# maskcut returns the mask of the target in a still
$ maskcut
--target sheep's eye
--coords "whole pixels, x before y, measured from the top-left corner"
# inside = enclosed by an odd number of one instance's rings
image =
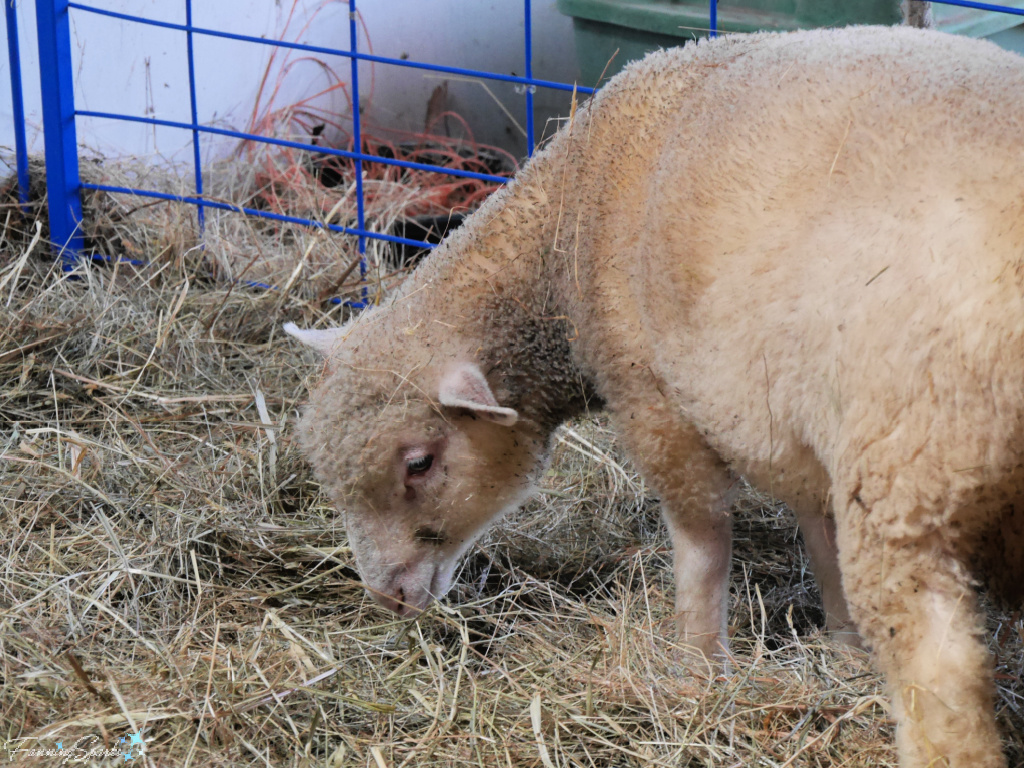
[[[407,463],[407,471],[410,476],[422,475],[428,471],[432,466],[433,458],[432,454],[427,454],[416,459],[412,460]]]

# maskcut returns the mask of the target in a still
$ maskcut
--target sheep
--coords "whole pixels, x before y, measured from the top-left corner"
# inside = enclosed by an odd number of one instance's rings
[[[865,28],[735,36],[653,54],[625,69],[571,116],[546,147],[421,265],[396,295],[337,329],[287,331],[326,355],[326,365],[299,426],[299,440],[322,486],[347,517],[350,540],[363,581],[382,605],[408,616],[448,590],[456,562],[489,523],[526,500],[547,458],[553,432],[565,419],[603,408],[661,502],[674,549],[678,623],[683,642],[709,657],[723,650],[726,583],[730,553],[729,490],[738,475],[789,504],[799,517],[834,630],[846,628],[847,610],[885,677],[894,705],[900,766],[1005,767],[994,716],[994,687],[976,586],[1020,606],[1024,593],[1024,262],[1024,60],[986,43],[915,28]]]

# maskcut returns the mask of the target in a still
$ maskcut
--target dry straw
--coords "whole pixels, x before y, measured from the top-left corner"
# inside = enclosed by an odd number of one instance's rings
[[[672,635],[670,558],[652,494],[617,450],[615,437],[598,417],[560,431],[555,459],[538,498],[471,552],[452,597],[414,624],[401,623],[374,606],[361,590],[342,526],[311,477],[292,440],[294,418],[317,360],[278,331],[286,319],[308,324],[342,318],[316,299],[352,261],[350,239],[213,214],[205,250],[198,249],[192,210],[171,204],[93,194],[88,201],[89,240],[107,253],[146,259],[148,268],[83,262],[70,274],[62,273],[28,219],[8,202],[0,213],[0,721],[9,749],[56,749],[57,742],[118,749],[124,733],[142,731],[147,766],[491,766],[625,768],[629,766],[893,766],[893,734],[879,680],[862,653],[833,645],[819,631],[822,610],[790,514],[767,499],[746,492],[735,509],[736,550],[730,612],[733,658],[729,674],[713,679],[681,669]],[[992,614],[989,638],[998,661],[999,715],[1013,765],[1024,765],[1024,630],[1019,616]],[[231,284],[227,277],[268,278],[295,273],[288,292],[263,292]],[[107,180],[145,173],[151,186],[174,187],[172,176],[106,164],[98,169]],[[400,276],[375,252],[370,291],[386,291]],[[56,758],[12,751],[12,764],[56,765]],[[247,183],[225,170],[220,194],[230,198]],[[91,760],[92,764],[125,764],[121,756]]]

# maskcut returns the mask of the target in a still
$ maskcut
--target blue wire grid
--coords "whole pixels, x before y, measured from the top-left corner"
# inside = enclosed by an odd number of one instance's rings
[[[352,110],[352,136],[355,152],[198,124],[192,38],[201,35],[318,54],[347,57],[351,65],[351,103],[359,104],[359,82],[358,63],[362,61],[517,84],[525,87],[528,148],[531,156],[535,148],[533,95],[537,87],[591,94],[593,89],[533,77],[531,0],[524,0],[526,77],[392,58],[358,51],[356,0],[348,0],[350,16],[348,50],[251,36],[196,26],[192,22],[192,0],[185,0],[186,22],[181,24],[112,11],[69,0],[37,0],[53,14],[41,22],[40,27],[56,27],[56,44],[44,46],[41,35],[41,69],[44,73],[70,67],[70,45],[65,35],[71,10],[182,32],[186,35],[192,122],[185,122],[75,108],[70,85],[64,90],[62,79],[43,75],[45,81],[55,81],[52,110],[44,111],[45,133],[63,134],[76,117],[100,118],[182,129],[192,131],[195,195],[172,195],[151,190],[76,181],[73,192],[65,186],[49,183],[52,241],[62,249],[70,264],[81,252],[80,209],[69,209],[61,192],[77,197],[81,189],[128,194],[196,205],[201,233],[204,225],[204,208],[236,211],[250,216],[311,226],[357,237],[360,256],[365,256],[368,238],[427,249],[434,244],[366,229],[362,171],[364,162],[436,172],[450,176],[505,183],[506,177],[370,155],[363,152],[359,109]],[[249,208],[204,198],[199,139],[205,133],[298,149],[353,160],[355,175],[357,210],[355,226],[345,226]],[[66,167],[77,175],[77,156],[63,158]],[[360,273],[365,276],[366,262],[360,259]]]
[[[374,55],[358,51],[356,0],[349,0],[349,48],[341,49],[251,36],[195,26],[192,22],[192,0],[185,0],[186,24],[172,23],[104,9],[71,0],[36,0],[43,98],[44,130],[51,239],[69,268],[82,253],[80,191],[86,189],[133,195],[195,205],[201,238],[207,209],[235,211],[249,216],[317,227],[358,238],[358,252],[365,257],[367,239],[430,249],[430,243],[366,229],[362,172],[364,163],[374,163],[500,183],[507,181],[505,177],[371,155],[363,153],[359,108],[351,110],[354,152],[198,124],[193,40],[200,35],[350,59],[352,104],[359,105],[359,61],[524,85],[528,152],[532,155],[535,149],[534,122],[534,92],[540,88],[591,94],[593,89],[533,77],[532,0],[523,0],[525,77]],[[71,10],[185,33],[190,93],[191,123],[74,108],[69,19]],[[248,208],[205,198],[199,148],[202,134],[218,135],[346,158],[354,162],[357,208],[355,226],[340,225]],[[91,117],[191,130],[195,184],[195,195],[173,195],[145,189],[86,183],[79,180],[75,117]],[[5,6],[12,89],[20,202],[28,201],[28,168],[24,128],[15,0],[3,0]],[[933,0],[942,4],[1024,16],[1024,9],[967,0]],[[717,0],[709,0],[709,36],[717,36]],[[365,277],[366,261],[361,257],[360,271]]]

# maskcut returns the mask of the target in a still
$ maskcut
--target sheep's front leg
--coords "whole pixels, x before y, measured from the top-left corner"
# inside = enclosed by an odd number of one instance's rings
[[[653,401],[634,404],[635,412],[645,413],[646,419],[616,419],[621,433],[639,470],[661,496],[662,512],[672,540],[676,589],[676,615],[679,637],[683,647],[711,663],[721,662],[727,647],[726,619],[728,604],[728,582],[731,553],[731,519],[726,494],[734,482],[722,461],[704,442],[697,430],[687,423],[658,395]]]
[[[731,552],[731,517],[722,504],[722,497],[716,484],[699,479],[686,498],[662,494],[662,512],[672,540],[676,589],[675,610],[680,643],[713,665],[723,660],[728,646],[727,624],[728,592]]]
[[[877,524],[878,519],[892,521],[896,516],[886,500],[866,506],[854,492],[843,510],[837,509],[840,562],[851,612],[886,679],[894,703],[901,768],[1006,768],[994,719],[992,667],[983,640],[983,617],[966,573],[938,532],[918,537],[885,535],[893,529]]]

